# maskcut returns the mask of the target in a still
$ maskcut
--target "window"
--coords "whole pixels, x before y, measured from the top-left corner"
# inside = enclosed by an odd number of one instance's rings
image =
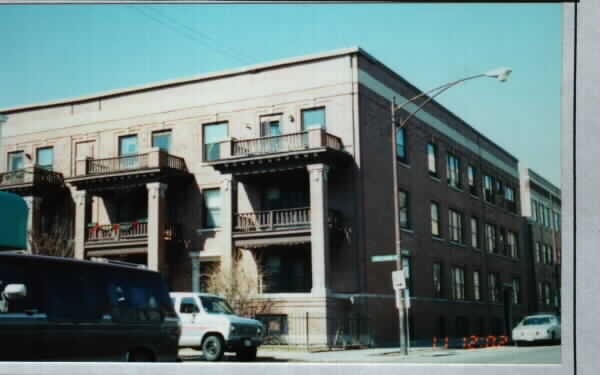
[[[25,314],[27,310],[36,310],[42,313],[42,302],[39,293],[37,283],[37,276],[35,271],[32,267],[28,267],[9,259],[0,263],[0,275],[2,275],[0,282],[0,290],[3,291],[6,286],[10,284],[21,284],[25,285],[26,291],[26,295],[20,299],[9,300],[0,293],[0,317],[4,314]]]
[[[535,255],[534,253],[535,258],[535,262],[539,264],[540,263],[542,262],[542,251],[540,242],[536,242],[535,245]]]
[[[265,281],[265,293],[303,293],[310,292],[312,283],[311,268],[310,249],[305,246],[295,246],[293,252],[282,254],[279,248],[272,250],[265,250],[259,255],[264,259]]]
[[[18,151],[16,152],[12,152],[8,153],[8,161],[7,170],[9,171],[13,171],[21,169],[25,168],[24,167],[24,152],[22,151]]]
[[[449,234],[450,240],[459,243],[463,243],[463,233],[462,216],[459,212],[449,209]]]
[[[516,278],[515,277],[512,281],[513,300],[513,304],[517,304],[521,303],[521,294],[520,283],[520,279]]]
[[[302,130],[305,131],[310,129],[317,128],[326,129],[326,122],[325,109],[326,108],[322,107],[318,108],[302,110]]]
[[[536,201],[532,199],[531,202],[531,215],[534,221],[536,222],[538,221],[538,217],[537,213],[538,209],[537,205],[537,201]]]
[[[499,279],[497,273],[490,273],[489,276],[489,282],[490,302],[499,302]]]
[[[406,131],[404,127],[400,128],[396,128],[396,146],[397,156],[401,161],[406,162],[407,160],[406,133]]]
[[[496,229],[495,225],[487,223],[485,225],[485,229],[486,245],[488,252],[492,253],[496,253],[497,251],[496,234]]]
[[[473,298],[476,302],[481,300],[481,293],[480,276],[480,272],[478,271],[473,271]]]
[[[45,169],[52,170],[53,166],[53,147],[46,147],[44,148],[38,148],[36,152],[36,165],[41,168]]]
[[[119,168],[124,169],[131,169],[138,168],[139,164],[138,155],[137,157],[138,149],[138,140],[137,135],[119,136]]]
[[[228,133],[228,122],[218,122],[220,123],[206,124],[203,127],[204,161],[212,161],[220,159],[221,152],[220,151],[220,142],[226,140]]]
[[[479,233],[478,228],[479,226],[478,219],[474,217],[471,217],[470,223],[472,224],[470,225],[471,231],[471,246],[474,248],[478,248],[480,247],[479,240]]]
[[[432,143],[428,143],[427,146],[427,152],[428,170],[430,175],[434,176],[438,176],[437,163],[437,145],[436,145]]]
[[[401,228],[410,228],[409,205],[409,196],[407,192],[402,190],[398,192],[399,196],[399,220]]]
[[[554,226],[556,231],[560,231],[561,227],[561,220],[560,213],[558,212],[554,212],[554,222],[555,222]]]
[[[153,132],[152,135],[152,147],[157,147],[166,152],[170,152],[171,138],[171,133],[170,129],[165,131],[161,131]]]
[[[200,310],[196,302],[195,298],[189,297],[184,297],[186,298],[182,298],[180,305],[180,313],[189,314],[199,313],[201,311]]]
[[[447,154],[447,170],[448,184],[455,187],[459,188],[461,187],[460,178],[460,163],[458,158],[451,154]]]
[[[431,202],[431,229],[432,235],[437,237],[441,237],[440,228],[439,208],[439,204],[435,202]]]
[[[508,211],[509,210],[514,213],[516,213],[515,193],[513,188],[508,186],[506,186],[504,192],[504,196],[506,203]]]
[[[465,286],[464,273],[464,269],[460,267],[454,267],[452,270],[452,298],[455,300],[465,300],[465,292],[464,288]]]
[[[518,237],[516,233],[511,231],[508,231],[507,238],[507,245],[509,254],[508,255],[514,258],[518,258],[519,257],[519,253],[517,243],[517,239]]]
[[[537,287],[538,296],[537,294],[538,299],[538,303],[539,305],[543,304],[544,300],[543,293],[543,286],[542,282],[538,282],[538,289]]]
[[[265,118],[261,119],[261,137],[271,137],[281,135],[280,122],[279,118],[270,117],[269,119]]]
[[[468,183],[470,194],[477,196],[478,194],[476,180],[477,172],[476,168],[470,165],[469,164],[467,171]]]
[[[433,266],[433,281],[434,293],[434,297],[441,298],[442,296],[442,267],[441,263],[434,263]]]
[[[221,223],[221,198],[220,189],[203,189],[204,203],[204,210],[203,215],[205,228],[212,228],[219,227]]]
[[[484,198],[487,202],[492,203],[496,202],[495,201],[493,191],[493,179],[492,177],[488,175],[484,175],[483,178],[483,188]]]
[[[550,284],[546,282],[545,284],[544,282],[544,304],[549,305],[551,304],[552,297],[551,296],[551,289]]]
[[[506,238],[506,231],[504,228],[500,227],[498,231],[498,246],[500,251],[501,249],[503,255],[507,256],[508,254]]]

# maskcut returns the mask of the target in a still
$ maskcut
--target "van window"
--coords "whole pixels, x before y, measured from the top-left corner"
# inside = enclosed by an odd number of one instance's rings
[[[194,298],[190,297],[182,298],[182,299],[180,307],[180,312],[183,313],[198,313],[199,309],[196,302]]]
[[[109,302],[111,309],[111,314],[114,320],[129,322],[162,321],[165,316],[175,316],[172,303],[168,296],[168,292],[159,278],[152,275],[147,275],[137,272],[118,271],[113,273],[110,281],[106,287],[109,297]]]
[[[6,299],[0,294],[0,314],[28,313],[36,313],[41,312],[41,305],[37,297],[37,289],[35,291],[33,279],[29,276],[33,273],[26,272],[26,268],[19,264],[9,263],[2,263],[0,266],[0,292],[3,292],[5,287],[10,284],[24,284],[26,288],[27,294],[24,298],[15,299],[10,301]]]
[[[107,305],[106,293],[103,293],[100,279],[96,275],[95,270],[81,269],[75,269],[61,265],[55,265],[47,268],[47,296],[48,316],[49,320],[64,321],[98,321],[106,311]]]

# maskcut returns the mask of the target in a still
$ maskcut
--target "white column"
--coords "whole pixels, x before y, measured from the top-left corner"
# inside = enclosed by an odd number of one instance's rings
[[[149,269],[162,272],[164,275],[167,271],[167,266],[165,256],[165,242],[163,237],[166,224],[166,203],[165,196],[167,184],[156,182],[146,184],[148,192],[148,238],[147,265]]]
[[[328,217],[328,204],[327,173],[328,167],[323,164],[312,164],[307,166],[309,174],[311,225],[311,253],[312,275],[312,294],[318,296],[326,296],[328,291],[329,251],[329,233],[327,221]]]
[[[87,222],[86,213],[87,194],[86,190],[79,190],[74,192],[75,204],[75,236],[74,257],[78,259],[85,259],[85,235]]]
[[[25,196],[23,198],[27,205],[28,210],[27,229],[27,251],[31,253],[31,239],[35,237],[39,232],[40,216],[40,206],[42,198],[34,196]]]
[[[224,175],[224,179],[221,186],[222,205],[220,221],[221,220],[220,226],[223,238],[222,243],[223,245],[221,259],[221,266],[225,272],[231,272],[233,257],[233,240],[232,236],[233,230],[233,218],[235,206],[236,193],[235,192],[235,180],[233,175]]]

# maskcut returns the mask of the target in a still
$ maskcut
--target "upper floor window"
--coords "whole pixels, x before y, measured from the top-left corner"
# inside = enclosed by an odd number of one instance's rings
[[[458,212],[449,208],[449,234],[450,240],[455,242],[462,243],[463,241],[463,234],[462,215]]]
[[[512,281],[513,302],[513,304],[517,304],[521,303],[521,296],[520,279],[516,278],[515,277]]]
[[[36,165],[41,168],[52,170],[53,166],[53,147],[46,147],[42,148],[38,148],[36,151]]]
[[[15,152],[9,152],[8,155],[8,162],[7,169],[8,171],[12,171],[22,169],[24,168],[24,152],[22,151],[17,151]]]
[[[326,124],[325,107],[320,107],[322,108],[318,108],[308,109],[302,110],[302,130],[305,131],[310,129],[317,128],[326,129]]]
[[[441,236],[440,229],[439,205],[437,202],[431,202],[430,210],[431,214],[431,232],[433,236],[439,237]]]
[[[499,290],[499,284],[500,282],[497,273],[490,273],[489,276],[489,284],[490,302],[499,302]]]
[[[221,142],[227,139],[228,133],[228,122],[218,122],[220,123],[206,124],[203,127],[204,161],[212,161],[220,159],[221,152],[220,150]]]
[[[478,232],[479,227],[479,223],[477,218],[473,217],[472,216],[470,221],[471,237],[471,246],[474,248],[478,248],[480,247],[479,238],[479,230]]]
[[[399,220],[401,228],[410,228],[409,204],[409,194],[405,191],[400,190],[398,194],[399,196]]]
[[[221,196],[220,189],[216,188],[214,189],[207,189],[203,190],[203,203],[204,201],[203,210],[203,222],[205,228],[215,228],[220,226],[221,222],[221,207],[222,201]]]
[[[137,135],[128,135],[119,137],[119,156],[126,156],[136,154],[138,153],[138,139]]]
[[[465,300],[465,288],[464,269],[460,267],[454,267],[452,270],[452,295],[453,299],[458,300]]]
[[[492,177],[488,175],[484,175],[483,178],[483,187],[484,199],[488,202],[493,203],[495,202],[494,195],[493,186],[494,182]]]
[[[544,284],[544,304],[549,305],[551,304],[552,297],[551,294],[551,287],[550,283],[546,282],[542,284]]]
[[[497,251],[496,234],[496,229],[495,225],[487,223],[485,225],[485,231],[486,243],[488,252],[492,253],[496,253]]]
[[[469,165],[467,170],[467,174],[469,190],[472,195],[476,196],[478,195],[477,188],[476,177],[477,179],[477,172],[476,168],[470,165]]]
[[[430,175],[436,176],[438,175],[437,164],[437,156],[438,154],[437,149],[437,145],[432,143],[428,143],[427,146],[427,154],[428,170]]]
[[[396,128],[396,150],[397,156],[401,161],[406,162],[407,160],[407,156],[406,135],[406,131],[404,127],[400,127],[402,128]]]
[[[561,216],[559,212],[555,212],[553,213],[554,219],[554,228],[556,231],[560,231],[561,225]]]
[[[460,178],[460,162],[458,158],[451,154],[447,154],[447,172],[448,184],[455,187],[459,188],[461,187]]]
[[[535,242],[535,252],[534,250],[535,263],[541,263],[542,261],[542,252],[541,243],[539,242]]]
[[[261,137],[270,137],[277,136],[281,135],[280,121],[279,117],[270,117],[261,119]]]
[[[507,208],[512,212],[516,213],[515,193],[513,188],[509,186],[505,186],[504,194],[504,198],[507,204]]]
[[[166,152],[170,152],[171,140],[171,133],[170,129],[165,131],[157,131],[152,133],[152,147],[157,147]]]
[[[406,280],[406,286],[409,291],[412,286],[411,267],[411,258],[409,257],[403,256],[402,259],[402,266]]]
[[[507,238],[508,255],[514,258],[520,257],[519,256],[518,247],[518,243],[517,239],[518,237],[516,233],[511,231],[508,231]]]
[[[442,298],[442,267],[441,263],[434,263],[433,266],[433,277],[434,297]]]
[[[507,256],[509,254],[507,246],[506,235],[506,231],[504,228],[500,227],[498,230],[498,246],[503,255]]]
[[[476,302],[477,301],[481,300],[481,291],[480,272],[478,271],[473,271],[473,298]]]

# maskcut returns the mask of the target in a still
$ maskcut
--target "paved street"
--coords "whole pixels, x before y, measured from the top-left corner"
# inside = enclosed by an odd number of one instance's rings
[[[560,364],[560,345],[552,346],[539,346],[517,347],[511,346],[462,350],[464,349],[438,349],[424,348],[412,349],[408,356],[402,356],[398,350],[393,348],[334,351],[313,353],[296,351],[259,350],[257,361],[262,362],[309,362],[344,363],[372,363],[376,362],[389,363],[403,363],[468,364]],[[181,357],[185,363],[204,361],[202,352],[187,349],[180,352]],[[226,354],[225,361],[236,361],[235,355]]]

